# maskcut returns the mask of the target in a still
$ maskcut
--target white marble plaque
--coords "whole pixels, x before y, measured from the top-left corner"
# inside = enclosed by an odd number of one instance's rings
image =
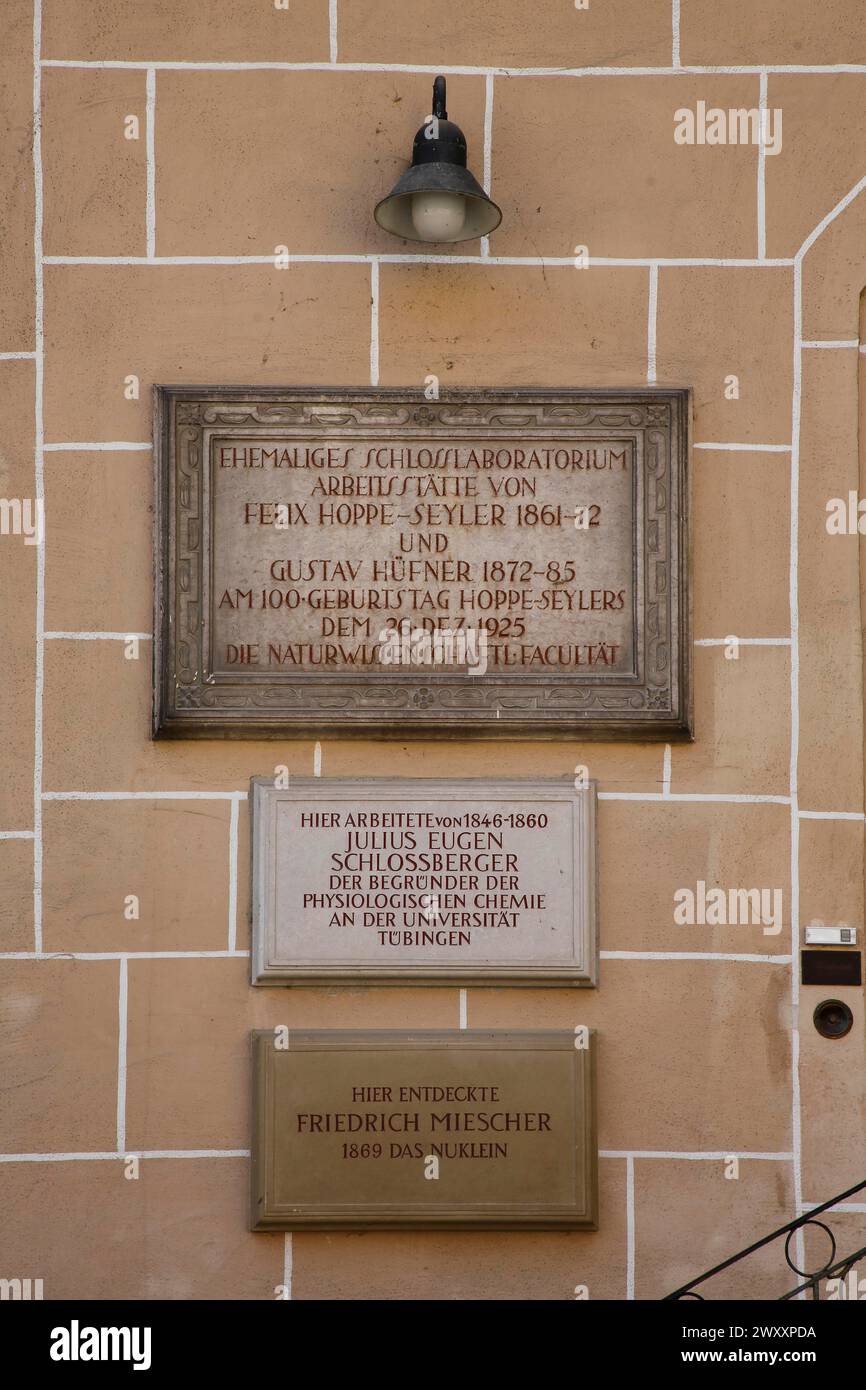
[[[595,785],[577,788],[568,780],[416,780],[291,778],[289,787],[277,787],[271,779],[252,780],[253,916],[253,982],[259,984],[374,983],[588,985],[596,983]]]

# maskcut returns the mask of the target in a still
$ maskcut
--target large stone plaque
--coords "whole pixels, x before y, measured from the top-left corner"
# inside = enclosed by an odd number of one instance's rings
[[[442,984],[593,985],[597,977],[595,784],[578,789],[568,780],[473,781],[293,778],[286,789],[265,778],[251,783],[253,952],[251,977],[256,984],[411,983]]]
[[[157,540],[155,731],[164,735],[270,737],[293,735],[678,738],[690,736],[686,470],[689,396],[685,390],[452,392],[433,402],[416,391],[392,389],[165,387],[156,390]]]
[[[597,1192],[593,1034],[560,1032],[291,1032],[280,1029],[253,1033],[255,1106],[252,1154],[252,1229],[277,1230],[597,1228]]]

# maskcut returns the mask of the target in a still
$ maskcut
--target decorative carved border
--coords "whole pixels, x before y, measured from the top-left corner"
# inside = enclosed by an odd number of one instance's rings
[[[692,737],[688,563],[688,448],[690,393],[686,389],[454,391],[431,403],[415,390],[366,388],[174,387],[155,387],[156,559],[154,670],[154,733],[160,736],[274,738],[292,736],[675,739]],[[310,437],[348,428],[387,438],[427,439],[432,431],[496,439],[527,430],[542,438],[590,428],[616,431],[634,442],[637,517],[633,556],[641,603],[636,616],[638,675],[633,677],[513,674],[478,677],[408,674],[282,675],[254,683],[205,677],[203,578],[209,559],[207,517],[207,436],[211,431]]]

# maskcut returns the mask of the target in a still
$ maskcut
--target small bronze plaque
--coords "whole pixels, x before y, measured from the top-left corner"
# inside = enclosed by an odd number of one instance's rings
[[[252,977],[255,984],[413,983],[442,984],[594,985],[597,979],[595,784],[576,788],[571,780],[320,779],[292,777],[288,788],[276,788],[272,780],[254,779],[251,785],[253,937]]]
[[[597,1161],[594,1089],[594,1035],[588,1030],[569,1032],[289,1032],[278,1029],[253,1033],[255,1103],[252,1158],[252,1230],[471,1229],[597,1228]]]
[[[186,737],[393,736],[670,739],[690,736],[687,512],[688,391],[646,388],[630,391],[454,391],[434,402],[406,389],[164,387],[156,389],[157,538],[155,644],[155,732]]]

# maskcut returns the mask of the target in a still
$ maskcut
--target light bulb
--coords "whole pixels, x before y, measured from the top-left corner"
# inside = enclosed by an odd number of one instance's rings
[[[460,194],[445,192],[415,193],[412,198],[411,217],[414,228],[422,240],[430,242],[446,242],[455,240],[463,230],[465,222],[465,198]]]

